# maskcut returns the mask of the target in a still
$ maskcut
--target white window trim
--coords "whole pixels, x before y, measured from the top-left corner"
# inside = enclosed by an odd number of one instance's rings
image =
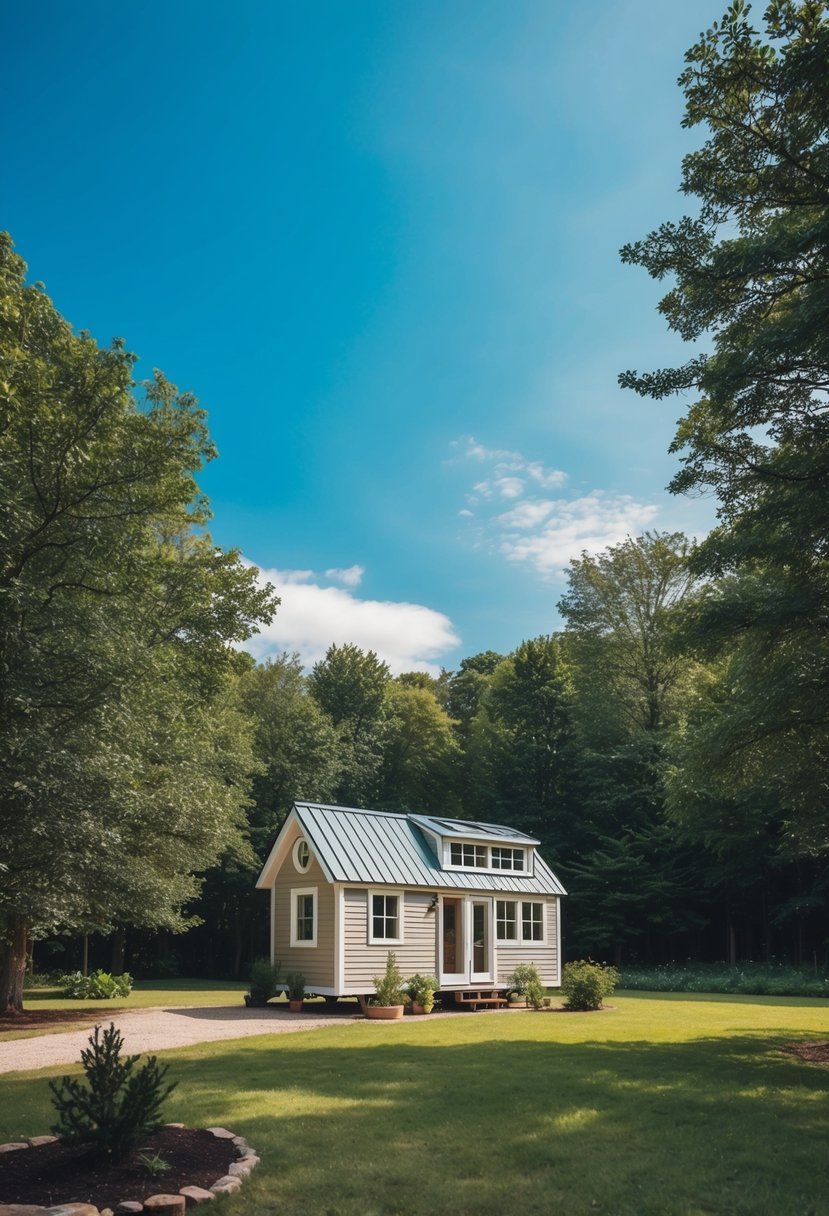
[[[290,892],[290,948],[313,948],[317,947],[318,917],[319,908],[318,901],[318,887],[292,888]],[[298,940],[297,935],[297,901],[300,896],[313,895],[313,935],[311,940]]]
[[[546,945],[548,933],[547,928],[547,904],[545,900],[541,899],[530,899],[519,899],[519,922],[518,926],[519,932],[519,943],[523,945],[534,946]],[[524,932],[523,903],[532,904],[540,904],[542,910],[541,919],[542,937],[538,938],[525,937]]]
[[[294,845],[292,851],[292,858],[294,867],[298,873],[305,874],[310,867],[312,856],[310,845],[305,836],[299,836]],[[303,843],[308,847],[308,860],[304,867],[300,865],[298,857],[299,849]]]
[[[508,948],[522,945],[521,930],[521,922],[520,899],[513,897],[503,897],[495,895],[495,910],[494,925],[496,946],[503,946]],[[516,936],[511,938],[498,936],[500,925],[497,910],[498,903],[511,903],[515,905],[515,923]]]
[[[531,877],[533,872],[531,861],[532,852],[531,847],[517,844],[498,844],[494,845],[477,840],[467,839],[445,839],[443,850],[443,869],[457,872],[480,873],[487,873],[523,877]],[[485,849],[486,865],[482,866],[470,866],[453,864],[451,858],[451,845],[471,846]],[[524,869],[516,869],[492,868],[492,847],[501,848],[509,848],[522,851],[524,858]]]
[[[404,943],[405,906],[404,890],[393,888],[370,888],[367,893],[367,915],[368,945],[400,945]],[[373,930],[373,898],[375,896],[396,896],[398,900],[398,938],[375,937]]]

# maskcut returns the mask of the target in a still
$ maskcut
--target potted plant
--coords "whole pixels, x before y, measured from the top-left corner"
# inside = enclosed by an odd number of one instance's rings
[[[243,998],[247,1007],[263,1007],[281,990],[280,979],[281,964],[277,961],[273,963],[266,959],[260,958],[252,964],[250,972],[250,988]]]
[[[426,975],[416,974],[406,981],[405,988],[410,998],[412,1014],[422,1015],[430,1013],[434,1006],[435,994],[439,986],[438,980],[433,975]]]
[[[297,972],[289,974],[286,978],[286,982],[289,1001],[289,1007],[291,1012],[301,1012],[303,1007],[303,1000],[305,993],[305,977],[302,973]]]
[[[405,997],[403,990],[403,977],[397,965],[395,952],[388,951],[385,973],[382,977],[374,977],[375,994],[369,1001],[365,1011],[368,1018],[378,1020],[395,1020],[403,1017]]]
[[[509,1003],[511,1008],[525,1008],[528,1004],[535,1008],[539,1008],[544,995],[544,991],[537,968],[532,964],[519,964],[507,978],[507,983],[509,987]]]

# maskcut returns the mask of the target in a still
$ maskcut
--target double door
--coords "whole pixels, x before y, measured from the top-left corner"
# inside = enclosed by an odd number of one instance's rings
[[[493,932],[493,900],[483,897],[456,897],[444,896],[441,900],[440,946],[440,984],[445,987],[494,981]]]

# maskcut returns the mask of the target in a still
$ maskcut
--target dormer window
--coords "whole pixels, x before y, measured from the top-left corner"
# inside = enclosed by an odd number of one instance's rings
[[[523,874],[527,872],[527,850],[522,847],[487,845],[470,842],[450,841],[444,848],[444,866],[452,869],[497,871]]]
[[[483,846],[461,843],[452,843],[450,847],[450,858],[452,866],[467,868],[488,868],[487,855],[487,849]]]
[[[525,850],[520,848],[493,846],[491,850],[491,863],[492,869],[518,871],[524,871]]]

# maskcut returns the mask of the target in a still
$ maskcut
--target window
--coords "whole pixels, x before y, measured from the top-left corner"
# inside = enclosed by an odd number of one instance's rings
[[[369,892],[369,943],[399,943],[403,941],[402,926],[402,897],[399,893]]]
[[[544,904],[539,902],[522,902],[522,940],[540,942],[544,940]]]
[[[496,938],[500,941],[517,941],[517,906],[516,901],[496,900]]]
[[[466,868],[487,868],[487,850],[484,846],[453,842],[450,846],[450,857],[451,865]]]
[[[317,943],[317,887],[311,888],[295,889],[291,890],[291,930],[290,943],[291,947],[315,947]]]
[[[308,869],[310,864],[311,854],[308,842],[301,836],[294,845],[293,854],[294,865],[298,872],[305,873]]]
[[[519,871],[524,871],[524,849],[499,846],[493,846],[491,850],[491,869]]]

